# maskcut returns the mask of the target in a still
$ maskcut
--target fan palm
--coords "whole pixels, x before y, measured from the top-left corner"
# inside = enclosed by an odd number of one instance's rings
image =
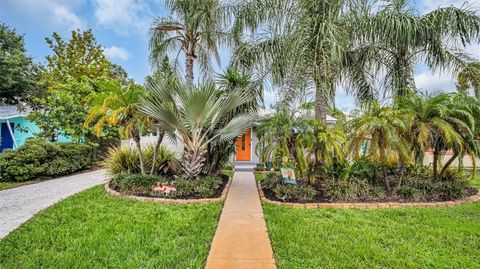
[[[214,57],[218,64],[220,64],[220,59],[217,46],[220,41],[224,40],[226,35],[222,29],[223,15],[222,8],[219,0],[206,0],[202,1],[186,0],[166,0],[166,5],[171,11],[174,17],[160,17],[153,21],[150,40],[150,61],[154,67],[158,66],[166,55],[171,52],[176,53],[175,62],[177,66],[178,60],[178,56],[182,51],[185,56],[185,79],[188,84],[192,84],[194,77],[194,62],[197,58],[200,64],[199,66],[204,75],[208,75],[212,69],[211,58]]]
[[[415,88],[414,73],[414,67],[419,61],[423,61],[428,68],[434,71],[439,70],[453,70],[457,71],[466,66],[472,59],[461,49],[471,42],[478,40],[480,31],[480,17],[476,15],[474,11],[465,6],[459,8],[452,6],[438,9],[423,15],[419,15],[412,9],[409,0],[385,0],[379,11],[359,26],[369,30],[369,34],[356,51],[360,65],[368,67],[369,73],[374,72],[373,76],[384,75],[383,84],[386,94],[391,93],[391,96],[406,95],[409,88]]]
[[[184,175],[188,178],[193,179],[198,177],[204,167],[208,144],[232,141],[242,134],[245,129],[251,127],[255,114],[248,112],[240,113],[230,118],[230,113],[250,101],[249,97],[243,94],[229,93],[218,90],[212,82],[198,87],[180,84],[173,85],[162,82],[149,85],[149,94],[142,100],[140,110],[145,114],[157,120],[171,138],[180,140],[183,144],[184,148],[182,167]]]
[[[412,119],[410,115],[401,110],[386,106],[382,107],[378,103],[374,101],[366,112],[362,115],[354,119],[347,123],[347,127],[350,131],[349,136],[350,141],[349,150],[353,152],[356,158],[365,142],[369,141],[366,149],[367,157],[380,161],[382,168],[382,172],[387,190],[391,191],[390,183],[388,179],[386,166],[387,152],[392,151],[397,152],[401,160],[408,160],[410,155],[409,144],[403,134],[410,129]]]
[[[111,84],[106,91],[99,92],[89,96],[89,100],[92,102],[92,106],[84,123],[84,129],[93,123],[94,125],[94,131],[97,135],[101,134],[105,125],[114,126],[120,126],[119,130],[121,138],[128,139],[133,139],[138,149],[141,173],[145,175],[144,160],[140,141],[143,130],[148,124],[148,118],[139,113],[139,101],[144,92],[143,88],[135,84],[131,84],[124,86],[120,86],[115,84]]]

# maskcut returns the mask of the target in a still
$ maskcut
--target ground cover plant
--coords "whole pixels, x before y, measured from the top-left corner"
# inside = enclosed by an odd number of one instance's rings
[[[6,237],[0,241],[0,268],[90,268],[94,267],[131,268],[203,268],[211,241],[213,237],[221,210],[221,203],[186,205],[149,203],[134,201],[106,195],[102,187],[100,186],[88,190],[67,199],[43,211]]]
[[[264,204],[264,212],[278,268],[298,269],[323,268],[478,268],[480,233],[480,203],[471,203],[452,208],[409,208],[366,210],[352,209],[317,209],[293,208]]]

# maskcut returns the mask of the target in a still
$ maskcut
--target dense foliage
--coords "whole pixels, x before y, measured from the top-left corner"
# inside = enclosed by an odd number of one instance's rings
[[[39,139],[27,140],[24,145],[15,150],[7,150],[0,154],[0,181],[25,181],[33,179],[39,179],[55,177],[68,174],[85,169],[97,162],[97,151],[96,146],[88,144],[62,143],[54,143]]]
[[[475,98],[460,94],[438,94],[430,97],[412,93],[398,99],[391,105],[383,105],[373,102],[353,118],[341,126],[322,127],[321,123],[309,118],[300,118],[298,112],[280,111],[273,116],[262,120],[258,126],[259,144],[258,150],[263,162],[272,164],[275,168],[284,167],[293,167],[300,183],[295,186],[284,186],[279,178],[266,180],[261,184],[278,199],[297,200],[308,200],[294,192],[303,192],[305,183],[315,188],[319,197],[332,200],[435,200],[458,199],[473,193],[467,180],[469,175],[464,173],[461,160],[466,156],[474,160],[479,154],[478,138],[480,133],[477,122],[480,112],[480,102]],[[431,149],[432,161],[426,159],[425,154]],[[451,167],[456,160],[459,167]],[[274,178],[279,176],[269,175]]]
[[[0,104],[4,103],[9,104],[15,104],[19,102],[29,100],[34,93],[40,89],[39,83],[38,68],[27,55],[24,45],[24,41],[22,36],[18,35],[14,29],[11,29],[4,24],[0,24]]]

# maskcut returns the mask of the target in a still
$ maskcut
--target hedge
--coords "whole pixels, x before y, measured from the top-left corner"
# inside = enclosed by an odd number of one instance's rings
[[[97,146],[90,144],[62,143],[50,142],[40,139],[32,139],[27,141],[24,145],[15,150],[6,150],[0,154],[0,181],[25,181],[33,179],[39,179],[55,177],[70,174],[88,167],[95,163],[98,157]]]

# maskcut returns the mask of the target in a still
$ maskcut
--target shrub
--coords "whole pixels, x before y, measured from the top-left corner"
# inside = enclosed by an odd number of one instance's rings
[[[22,146],[15,150],[7,150],[0,154],[0,181],[25,181],[37,178],[45,178],[59,176],[69,174],[86,168],[98,161],[97,146],[90,144],[62,143],[56,143],[47,141],[40,139],[30,139]]]
[[[271,172],[266,175],[264,179],[261,180],[261,183],[262,187],[268,190],[272,190],[276,188],[278,184],[279,185],[280,185],[282,180],[282,176],[277,173]]]
[[[325,181],[324,186],[324,191],[326,195],[330,197],[334,200],[343,200],[354,199],[368,196],[370,193],[370,186],[367,181],[363,180],[359,180],[354,178],[349,180],[341,180],[329,179]]]
[[[124,146],[125,147],[111,148],[108,153],[108,157],[104,160],[103,165],[112,174],[119,174],[123,173],[130,174],[135,174],[140,173],[140,163],[137,149]],[[163,146],[160,146],[155,167],[155,173],[161,175],[169,174],[169,161],[173,159],[175,154]],[[142,148],[146,172],[149,172],[153,161],[154,145],[150,144]]]
[[[414,188],[410,186],[401,186],[396,190],[396,194],[407,200],[415,200],[415,199],[417,196],[417,190]]]
[[[372,196],[377,198],[382,197],[385,195],[385,191],[383,187],[377,186],[371,186],[370,191],[370,193]]]
[[[160,178],[156,176],[136,174],[118,174],[111,179],[110,184],[111,187],[125,194],[132,195],[145,195],[150,194],[151,190],[152,190],[152,186],[159,182],[165,182],[165,180]]]
[[[437,188],[437,192],[440,197],[444,199],[451,200],[460,199],[464,197],[469,186],[468,182],[464,180],[457,180],[455,181],[440,182]]]
[[[276,198],[282,200],[303,201],[312,200],[315,196],[317,191],[310,186],[302,184],[294,185],[286,185],[278,184],[274,189],[275,196]]]

